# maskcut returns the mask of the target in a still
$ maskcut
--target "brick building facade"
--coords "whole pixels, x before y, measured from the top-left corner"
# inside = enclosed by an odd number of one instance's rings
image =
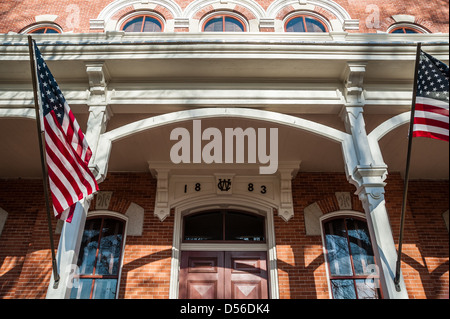
[[[403,245],[400,292],[393,285],[400,224],[416,43],[421,42],[425,51],[448,64],[449,4],[421,1],[377,1],[305,0],[181,1],[171,0],[33,1],[0,1],[0,147],[5,153],[0,162],[0,299],[83,298],[92,297],[130,299],[224,298],[323,299],[341,298],[430,299],[449,298],[448,235],[448,142],[422,138],[414,139]],[[53,219],[52,224],[61,281],[54,290],[45,202],[42,185],[27,42],[27,34],[32,34],[74,113],[94,153],[90,165],[101,191],[78,204],[71,224]],[[223,157],[208,164],[203,150],[213,136],[224,136],[230,128],[254,129],[256,139],[244,138],[244,161],[226,159],[225,139]],[[271,164],[260,153],[262,132],[272,137],[276,129],[276,171],[263,175],[260,169]],[[171,135],[177,130],[191,134],[189,162],[175,163],[171,152],[177,139]],[[103,228],[105,241],[88,234]],[[272,151],[270,139],[264,156]],[[219,186],[228,179],[230,188]],[[204,136],[207,128],[216,135]],[[72,289],[74,276],[79,285]],[[196,135],[201,143],[196,150]]]

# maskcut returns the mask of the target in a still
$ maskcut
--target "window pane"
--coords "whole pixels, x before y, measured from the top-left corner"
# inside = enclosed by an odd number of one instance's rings
[[[35,30],[29,33],[37,34],[41,34],[45,33],[45,28],[42,28]]]
[[[115,299],[117,280],[115,279],[97,279],[94,284],[93,299]]]
[[[123,226],[122,222],[117,220],[111,219],[105,219],[103,224],[102,235],[98,256],[96,270],[96,275],[117,275],[119,267],[119,260],[121,253]]]
[[[204,31],[211,32],[222,32],[223,30],[223,19],[222,17],[219,17],[211,19],[205,24]]]
[[[404,33],[404,30],[400,28],[401,29],[397,29],[391,32],[392,33]]]
[[[46,32],[47,33],[59,33],[59,32],[53,29],[49,28],[48,28]]]
[[[370,265],[375,265],[375,261],[369,234],[366,223],[361,221],[352,219],[347,219],[348,238],[349,236],[351,254],[353,259],[354,269],[355,273],[359,275],[363,275],[372,274],[374,266]]]
[[[418,33],[418,32],[412,29],[405,28],[405,33],[412,34]]]
[[[93,271],[95,260],[98,245],[99,235],[99,231],[101,223],[101,219],[92,219],[86,221],[85,228],[82,239],[81,246],[78,258],[78,263],[80,274],[86,274],[88,275],[93,274]]]
[[[265,242],[265,237],[264,224],[265,226],[264,218],[261,216],[246,214],[235,212],[227,212],[225,219],[225,240],[236,240]]]
[[[70,298],[73,299],[89,299],[90,297],[91,290],[92,286],[92,279],[79,279],[74,282],[74,285],[72,289],[71,288],[71,293]]]
[[[331,275],[348,275],[346,276],[352,275],[352,270],[350,258],[348,249],[348,245],[345,228],[344,221],[340,219],[329,222],[325,224],[326,241],[327,255],[331,273]]]
[[[286,31],[289,32],[305,32],[305,28],[302,16],[297,18],[294,18],[289,21],[288,22],[286,26]]]
[[[223,240],[223,216],[221,212],[215,212],[211,213],[203,213],[185,217],[184,234],[184,240],[196,241],[201,240]]]
[[[356,299],[356,294],[355,292],[353,280],[332,280],[331,283],[333,295],[334,299]]]
[[[131,20],[132,21],[127,22],[123,28],[124,31],[129,32],[141,32],[142,24],[144,17],[140,17],[136,18]]]
[[[145,22],[143,32],[161,32],[162,28],[160,23],[157,19],[150,17],[146,16],[148,17],[145,17]]]
[[[241,22],[234,18],[229,17],[225,17],[225,31],[228,32],[242,32],[244,31],[244,27]]]
[[[377,299],[379,298],[379,294],[378,290],[379,284],[378,279],[370,278],[368,279],[359,279],[355,281],[357,289],[358,295],[358,299]]]
[[[305,17],[306,23],[306,28],[308,32],[326,32],[326,29],[322,23],[315,19],[307,17]]]

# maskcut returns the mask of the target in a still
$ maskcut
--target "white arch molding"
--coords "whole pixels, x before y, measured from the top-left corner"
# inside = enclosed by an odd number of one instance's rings
[[[148,118],[131,123],[100,135],[97,151],[93,160],[93,165],[97,166],[98,172],[97,181],[102,182],[106,176],[113,142],[120,140],[146,130],[166,125],[187,121],[211,118],[239,118],[250,119],[273,123],[309,132],[341,144],[346,165],[346,171],[351,175],[357,163],[357,159],[351,135],[336,129],[311,121],[292,116],[270,111],[242,108],[204,108],[199,109],[180,111]]]

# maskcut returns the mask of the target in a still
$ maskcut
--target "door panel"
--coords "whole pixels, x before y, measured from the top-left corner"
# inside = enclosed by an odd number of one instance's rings
[[[223,260],[224,256],[222,252],[183,252],[181,257],[180,274],[180,288],[179,295],[181,299],[222,299],[224,296],[223,281],[224,276],[223,273]]]
[[[226,298],[237,299],[268,299],[267,280],[267,270],[266,266],[267,252],[225,252],[225,292]]]
[[[179,295],[181,299],[268,299],[267,278],[267,252],[188,252],[182,252],[180,268],[180,278]]]

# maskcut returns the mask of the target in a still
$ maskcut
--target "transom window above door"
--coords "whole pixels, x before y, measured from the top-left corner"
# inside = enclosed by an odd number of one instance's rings
[[[228,210],[217,210],[189,215],[184,217],[183,222],[183,242],[196,242],[200,241],[205,242],[220,242],[224,241],[231,242],[250,242],[263,243],[266,241],[265,228],[265,217],[254,214]]]
[[[245,24],[241,20],[236,17],[227,15],[216,15],[206,20],[203,26],[203,31],[208,32],[246,32]]]

